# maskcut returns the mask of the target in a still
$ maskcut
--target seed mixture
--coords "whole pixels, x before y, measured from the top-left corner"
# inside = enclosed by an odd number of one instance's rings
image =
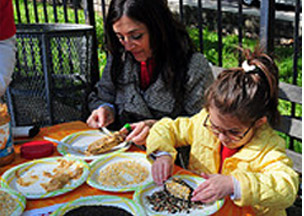
[[[190,213],[192,209],[193,210],[198,209],[203,209],[205,205],[206,204],[204,204],[200,202],[193,202],[175,198],[175,197],[169,195],[167,191],[161,190],[162,191],[158,191],[154,192],[151,196],[146,196],[146,198],[149,204],[152,205],[152,209],[157,212],[162,212],[166,211],[173,214],[178,213],[184,212],[185,213]]]
[[[3,216],[11,216],[14,211],[16,207],[16,202],[12,196],[8,193],[3,191],[0,191],[0,215]]]
[[[121,208],[114,206],[101,206],[94,205],[96,206],[82,206],[74,209],[64,214],[64,216],[110,216],[108,215],[117,216],[132,216],[134,215]]]
[[[135,161],[120,161],[122,162],[117,162],[109,165],[104,169],[101,170],[99,175],[98,180],[102,185],[116,187],[127,186],[137,184],[139,184],[143,182],[148,178],[149,174],[149,172],[147,168],[143,166],[139,163]]]
[[[146,196],[147,202],[151,205],[153,210],[157,212],[161,212],[166,211],[173,214],[183,212],[188,213],[192,210],[197,209],[204,209],[205,204],[198,202],[191,202],[191,196],[193,189],[186,182],[181,179],[177,178],[173,178],[166,181],[164,185],[164,190],[154,192],[151,196]]]

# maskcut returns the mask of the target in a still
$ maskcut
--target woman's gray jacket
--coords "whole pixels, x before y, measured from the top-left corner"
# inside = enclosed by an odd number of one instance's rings
[[[108,56],[107,64],[103,72],[101,80],[96,85],[94,90],[89,96],[89,109],[91,111],[106,103],[114,105],[115,109],[115,124],[114,128],[119,129],[123,124],[135,122],[147,119],[159,119],[163,117],[168,117],[175,118],[178,116],[187,116],[192,115],[200,111],[204,102],[204,92],[209,85],[213,82],[212,72],[208,62],[201,53],[194,53],[190,61],[184,82],[185,93],[177,98],[174,97],[173,90],[166,85],[161,75],[143,92],[140,88],[140,63],[134,60],[131,55],[126,55],[123,69],[123,73],[120,74],[117,81],[118,85],[114,86],[111,77],[112,56]]]

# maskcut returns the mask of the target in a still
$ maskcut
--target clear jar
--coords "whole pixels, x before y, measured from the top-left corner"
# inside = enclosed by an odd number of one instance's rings
[[[4,102],[2,104],[0,100],[0,166],[2,166],[6,165],[10,163],[14,160],[15,155],[13,143],[11,127],[10,116],[8,112],[7,106]]]

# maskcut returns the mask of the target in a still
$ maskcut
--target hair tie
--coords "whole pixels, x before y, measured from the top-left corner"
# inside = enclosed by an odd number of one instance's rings
[[[247,60],[246,60],[242,63],[242,67],[245,72],[246,73],[254,71],[256,68],[256,66],[254,65],[249,65]]]

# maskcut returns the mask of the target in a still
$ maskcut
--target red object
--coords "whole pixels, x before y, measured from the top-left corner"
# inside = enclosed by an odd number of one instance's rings
[[[13,7],[12,0],[0,0],[0,40],[5,40],[13,36],[16,32],[16,28],[14,20]]]
[[[35,159],[52,155],[54,151],[54,146],[51,142],[47,141],[31,141],[33,142],[24,143],[21,147],[21,157],[28,159]]]
[[[240,148],[232,149],[230,149],[226,147],[223,145],[221,145],[221,158],[220,173],[221,173],[222,166],[225,159],[232,156],[240,150]]]
[[[146,61],[148,62],[141,62],[141,72],[140,76],[141,82],[141,89],[146,90],[147,88],[150,84],[152,78],[154,66],[155,66],[154,59],[152,58],[148,60]]]

